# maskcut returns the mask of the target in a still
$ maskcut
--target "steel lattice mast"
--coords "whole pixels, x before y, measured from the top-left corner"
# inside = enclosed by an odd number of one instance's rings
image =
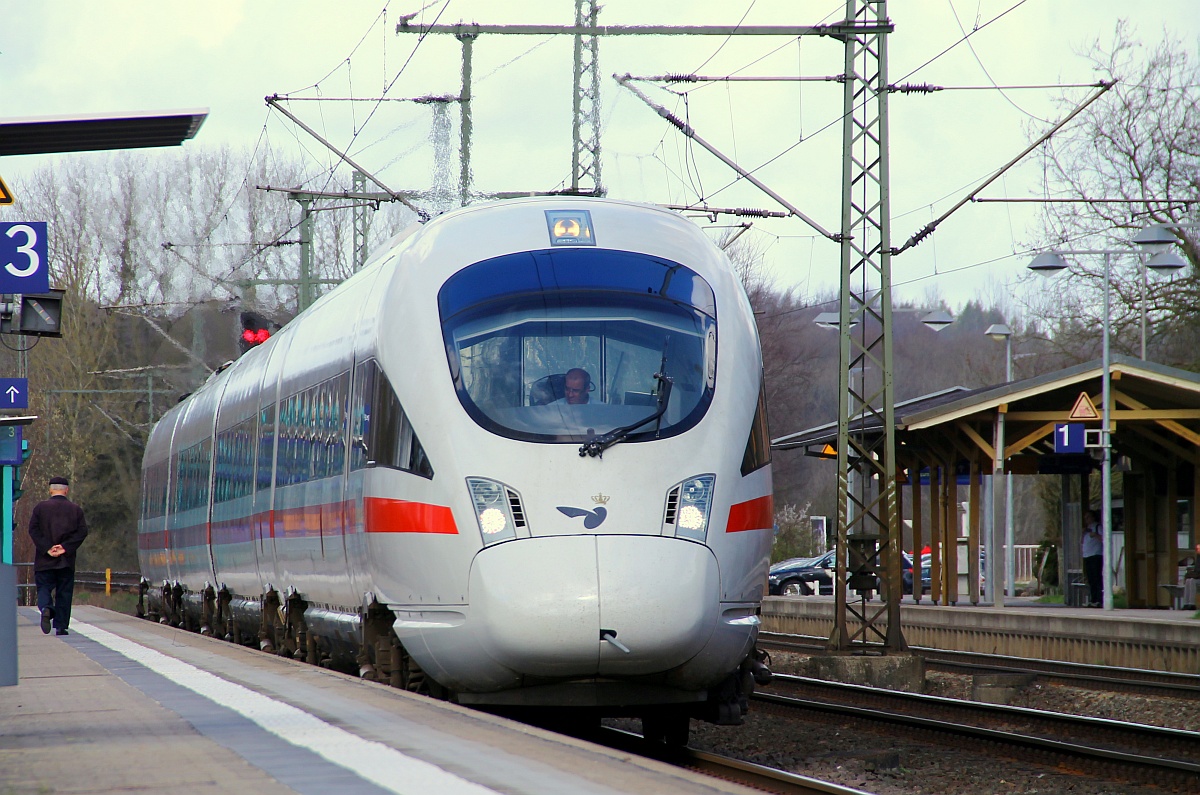
[[[601,129],[600,114],[599,36],[596,32],[599,6],[595,0],[576,0],[575,26],[578,31],[575,35],[573,70],[574,77],[572,175],[572,192],[604,196],[601,178],[600,138]]]
[[[836,625],[828,643],[831,650],[846,651],[857,642],[880,651],[900,651],[906,648],[900,622],[902,536],[897,501],[892,341],[891,262],[888,143],[887,9],[885,0],[846,0],[846,22],[860,31],[845,34],[840,306],[837,569],[834,588],[837,606]],[[869,583],[875,575],[862,573],[877,566],[883,585],[884,606],[850,603],[847,592],[858,572]],[[883,430],[867,436],[867,427]]]

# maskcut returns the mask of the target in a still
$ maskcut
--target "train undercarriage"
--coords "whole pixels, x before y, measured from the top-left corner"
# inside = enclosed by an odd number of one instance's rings
[[[281,593],[271,586],[256,600],[232,594],[228,589],[207,584],[200,592],[188,590],[181,583],[165,581],[157,588],[144,578],[140,583],[137,616],[348,674],[410,692],[458,703],[545,726],[574,731],[598,724],[603,717],[638,717],[642,722],[645,738],[670,745],[686,745],[689,722],[693,718],[721,725],[740,725],[748,708],[748,699],[755,685],[770,682],[769,657],[755,648],[727,678],[706,693],[689,694],[648,686],[638,698],[626,699],[622,705],[600,704],[584,695],[571,707],[543,707],[527,695],[536,688],[523,688],[511,698],[493,696],[482,699],[448,690],[427,674],[406,650],[392,628],[396,616],[385,606],[371,599],[357,614],[308,602],[292,587]],[[562,704],[562,689],[573,687],[592,693],[625,683],[590,681],[546,685],[546,693],[554,693],[556,703]]]

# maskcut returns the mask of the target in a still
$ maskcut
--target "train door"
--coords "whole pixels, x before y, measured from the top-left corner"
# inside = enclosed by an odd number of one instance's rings
[[[162,492],[161,516],[155,521],[154,526],[161,531],[161,537],[150,536],[154,548],[152,560],[160,564],[154,567],[161,580],[170,580],[177,579],[176,549],[178,545],[174,539],[175,494],[176,490],[178,454],[176,435],[184,412],[180,411],[161,421],[170,423],[170,429],[166,431],[165,448],[166,455],[160,476],[162,480]],[[154,582],[155,587],[162,582]]]
[[[205,497],[203,514],[204,542],[204,554],[200,556],[200,561],[205,569],[205,582],[218,583],[216,574],[217,570],[213,548],[212,524],[213,520],[213,502],[217,453],[215,433],[217,420],[217,410],[220,404],[220,399],[226,384],[221,384],[209,398],[211,409],[206,426],[208,434],[207,485],[205,489]]]
[[[172,486],[169,493],[168,546],[168,570],[170,579],[179,581],[191,590],[198,590],[206,580],[211,582],[213,577],[209,532],[209,493],[212,475],[212,457],[211,418],[204,416],[205,407],[194,401],[180,417],[176,426],[171,445],[171,466]]]
[[[250,513],[250,531],[255,558],[256,570],[259,574],[259,587],[275,580],[272,535],[272,499],[276,427],[276,407],[273,402],[261,407],[257,413],[255,455],[255,484]]]
[[[354,604],[355,591],[350,581],[352,569],[349,556],[348,534],[353,530],[351,520],[354,514],[346,500],[347,450],[351,374],[348,370],[324,382],[322,421],[323,449],[322,464],[325,481],[322,496],[322,529],[324,540],[326,570],[340,572],[331,585],[330,601],[341,604]]]
[[[279,388],[280,374],[292,336],[285,331],[275,337],[268,353],[268,360],[263,370],[258,396],[259,418],[256,451],[256,480],[253,504],[254,530],[258,558],[260,586],[277,585],[281,574],[275,536],[280,529],[282,517],[276,515],[276,489],[281,423],[284,419],[281,415],[279,403]]]
[[[349,591],[351,598],[370,589],[370,581],[366,573],[370,571],[364,515],[365,479],[368,468],[367,435],[376,366],[373,358],[364,362],[356,357],[350,376],[350,389],[346,427],[347,436],[345,472],[342,494]]]
[[[252,380],[236,370],[225,387],[216,426],[212,499],[211,535],[215,582],[229,587],[232,592],[240,594],[257,594],[261,585],[257,574],[259,567],[259,545],[255,531],[253,503],[259,419],[257,410],[259,378],[255,374]]]

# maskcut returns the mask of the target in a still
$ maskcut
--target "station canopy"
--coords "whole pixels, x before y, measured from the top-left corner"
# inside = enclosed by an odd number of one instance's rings
[[[1094,361],[1022,380],[973,390],[955,387],[895,404],[897,463],[901,466],[932,460],[987,463],[995,460],[998,418],[1005,416],[1004,453],[1005,471],[1017,474],[1055,474],[1089,471],[1095,463],[1092,454],[1055,454],[1054,428],[1059,423],[1081,423],[1091,430],[1100,430],[1102,410],[1102,364]],[[1200,374],[1116,354],[1111,360],[1111,420],[1115,453],[1158,462],[1175,456],[1195,464],[1200,458]],[[837,444],[837,421],[772,439],[773,450],[801,449],[808,455],[830,458]],[[878,436],[884,431],[875,416],[852,418],[849,431],[855,436]]]
[[[54,117],[0,119],[0,156],[75,152],[171,146],[177,146],[194,137],[207,116],[208,110],[202,109],[166,112],[83,115]]]

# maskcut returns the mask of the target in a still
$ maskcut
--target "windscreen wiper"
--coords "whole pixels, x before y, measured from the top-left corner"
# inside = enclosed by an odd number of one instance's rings
[[[632,424],[611,430],[588,441],[579,448],[579,457],[601,457],[604,450],[621,441],[634,431],[652,422],[660,419],[666,411],[673,385],[673,378],[659,372],[652,377],[660,383],[656,412]]]

